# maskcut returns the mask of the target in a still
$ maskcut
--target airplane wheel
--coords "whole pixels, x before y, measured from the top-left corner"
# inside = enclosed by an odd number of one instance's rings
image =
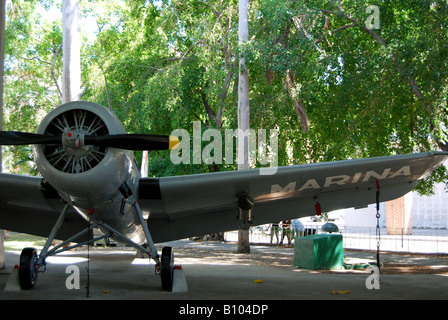
[[[173,282],[174,264],[174,256],[173,252],[172,247],[165,247],[162,249],[161,264],[161,274],[162,288],[165,290],[171,291],[172,289]]]
[[[23,248],[20,258],[19,273],[19,280],[21,288],[25,290],[33,288],[37,280],[38,272],[35,267],[35,264],[37,260],[37,253],[36,249],[32,248]]]

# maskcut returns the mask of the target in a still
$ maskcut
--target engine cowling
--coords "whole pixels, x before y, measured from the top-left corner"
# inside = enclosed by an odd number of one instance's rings
[[[61,105],[50,112],[43,120],[37,129],[37,133],[49,135],[64,135],[60,145],[34,145],[34,154],[37,167],[42,176],[55,188],[65,200],[79,208],[95,208],[111,202],[116,198],[121,186],[125,181],[134,192],[137,183],[139,174],[134,162],[133,151],[87,145],[80,147],[76,147],[76,137],[85,135],[98,136],[110,134],[126,134],[124,127],[114,113],[102,106],[94,103],[83,101],[75,101]]]

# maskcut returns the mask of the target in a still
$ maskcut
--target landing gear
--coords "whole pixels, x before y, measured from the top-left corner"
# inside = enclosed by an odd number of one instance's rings
[[[147,243],[150,249],[148,254],[151,256],[156,263],[156,272],[160,272],[162,286],[163,290],[172,291],[173,282],[174,266],[174,255],[172,247],[163,247],[162,252],[161,259],[158,255],[151,236],[146,222],[143,218],[143,215],[139,205],[136,201],[134,205],[142,226],[147,239]]]
[[[30,289],[35,286],[39,272],[44,272],[46,264],[45,259],[50,256],[85,245],[91,244],[99,240],[113,236],[117,239],[135,248],[145,254],[155,261],[156,265],[156,273],[160,272],[161,280],[163,290],[172,291],[174,270],[174,256],[172,247],[163,247],[161,259],[155,247],[147,226],[138,203],[133,203],[137,212],[147,240],[147,248],[133,241],[123,234],[104,222],[89,223],[88,227],[54,247],[50,250],[51,244],[64,220],[70,205],[66,204],[54,226],[44,246],[38,256],[36,249],[32,248],[27,248],[23,249],[20,259],[19,274],[19,281],[22,289]],[[90,235],[93,229],[100,227],[110,233],[91,239]],[[84,236],[89,233],[89,240],[75,244],[76,245],[66,246]]]
[[[37,257],[37,253],[36,249],[32,248],[23,248],[20,258],[19,273],[19,280],[21,289],[29,289],[33,288],[37,280],[38,273],[37,262],[38,258]]]
[[[173,247],[163,247],[162,251],[161,262],[161,268],[160,272],[162,285],[163,290],[172,291],[173,282],[174,266],[174,254],[172,248]]]

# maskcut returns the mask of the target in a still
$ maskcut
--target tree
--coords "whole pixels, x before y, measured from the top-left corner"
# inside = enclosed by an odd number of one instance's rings
[[[446,35],[443,30],[447,27],[446,7],[442,1],[422,4],[406,1],[373,1],[367,5],[364,1],[341,2],[322,0],[292,1],[252,0],[250,10],[251,39],[243,49],[250,75],[251,122],[254,128],[279,129],[278,165],[285,165],[433,150],[446,140],[446,87],[441,79],[446,79]],[[108,80],[112,105],[130,131],[141,132],[169,133],[176,128],[192,128],[192,121],[199,121],[203,128],[237,128],[236,104],[239,54],[236,17],[237,1],[186,1],[152,2],[132,0],[115,12],[117,24],[105,23],[98,35],[97,50],[90,63],[102,66]],[[235,165],[171,164],[165,153],[150,153],[150,174],[156,176],[236,169]],[[89,82],[89,98],[107,105],[104,81]],[[380,14],[380,29],[369,30],[366,25],[371,13],[366,11],[369,5],[377,6]],[[425,97],[425,104],[419,97],[414,82]],[[403,66],[399,72],[397,61]],[[379,37],[388,44],[383,46]]]
[[[236,101],[238,67],[237,50],[237,1],[224,2],[177,1],[163,2],[155,5],[141,1],[129,1],[125,7],[121,7],[119,12],[113,11],[112,16],[117,15],[118,25],[111,25],[107,20],[99,26],[98,40],[91,52],[90,60],[101,67],[102,71],[107,77],[112,108],[124,122],[129,132],[171,133],[174,129],[183,128],[193,131],[192,121],[199,122],[202,129],[213,128],[220,130],[230,127],[237,128]],[[180,174],[223,170],[236,167],[236,163],[227,165],[196,163],[183,164],[172,166],[166,152],[152,152],[150,156],[150,174],[155,175]],[[107,104],[107,93],[102,83],[89,76],[85,98],[91,97],[100,104]]]
[[[60,87],[58,83],[62,69],[61,51],[62,43],[61,19],[44,19],[45,12],[49,8],[37,1],[22,1],[18,0],[10,2],[7,8],[5,47],[4,110],[3,129],[30,132],[34,132],[43,116],[60,103]],[[9,172],[24,174],[38,174],[32,158],[32,149],[27,146],[9,146],[3,148],[3,168]]]
[[[62,98],[62,102],[65,103],[71,101],[80,99],[81,82],[80,59],[80,47],[79,24],[79,5],[77,0],[63,0],[62,9],[63,42],[63,75]]]
[[[308,0],[304,1],[252,0],[248,21],[251,37],[243,47],[238,47],[238,0],[179,1],[113,0],[109,1],[80,1],[80,8],[86,16],[95,18],[97,28],[81,46],[82,80],[86,91],[83,99],[109,106],[115,111],[129,132],[139,132],[168,134],[180,127],[192,131],[192,122],[197,120],[203,130],[210,128],[221,130],[238,128],[237,104],[240,55],[245,57],[250,80],[251,128],[279,129],[278,165],[327,161],[441,149],[446,150],[448,55],[447,35],[448,19],[446,3],[442,1],[421,2],[417,1],[352,1]],[[57,80],[61,77],[62,29],[55,23],[43,22],[36,8],[52,1],[20,1],[21,14],[8,21],[5,72],[5,128],[34,131],[41,115],[56,105],[60,97]],[[149,156],[149,175],[159,176],[230,170],[237,169],[236,163],[208,164],[203,162],[173,165],[166,152],[152,152]],[[373,14],[367,7],[376,7],[380,18],[377,25],[367,23]],[[31,154],[18,148],[4,148],[5,154]],[[435,179],[448,181],[446,173],[440,171]],[[10,155],[3,160],[11,167]],[[23,166],[22,171],[30,170],[30,166]]]
[[[4,66],[5,44],[5,20],[6,16],[5,12],[6,0],[0,0],[0,131],[2,130],[3,124],[2,126],[3,120],[3,100]],[[4,230],[0,229],[0,270],[5,268],[5,259],[4,236]],[[2,171],[2,148],[0,145],[0,174]]]
[[[284,1],[260,0],[254,6],[257,11],[253,25],[255,40],[251,42],[251,79],[257,91],[250,106],[264,123],[273,122],[280,126],[283,143],[289,140],[291,158],[300,162],[313,162],[421,151],[439,148],[443,150],[446,139],[446,86],[436,79],[446,79],[446,34],[442,31],[447,25],[446,4],[438,1],[424,4],[406,1],[374,1],[367,4],[363,1],[340,2],[332,1]],[[288,92],[293,101],[300,101],[309,123],[308,131],[303,133],[296,130],[297,125],[290,121],[290,112],[284,108],[283,92]],[[377,7],[381,22],[378,29],[368,28],[367,23],[372,14],[366,10],[372,5]],[[287,161],[286,155],[279,154],[280,162]],[[275,110],[279,116],[272,115],[271,110]],[[285,145],[281,150],[289,150]],[[431,35],[424,37],[425,32]]]
[[[321,9],[323,13],[334,16],[337,20],[346,22],[339,29],[357,28],[373,41],[380,45],[381,49],[387,52],[388,56],[387,60],[398,73],[400,80],[407,85],[414,98],[413,102],[419,104],[415,107],[422,110],[413,110],[427,117],[429,131],[437,130],[435,123],[441,121],[435,117],[447,118],[446,105],[442,109],[427,97],[423,77],[427,77],[427,80],[434,81],[423,69],[423,73],[418,76],[419,63],[415,56],[419,55],[425,57],[426,63],[440,62],[428,60],[435,57],[439,58],[442,52],[446,53],[446,46],[440,46],[438,41],[446,39],[446,35],[438,30],[446,23],[446,17],[442,16],[447,12],[446,4],[435,1],[424,5],[418,5],[418,3],[400,2],[393,8],[388,2],[377,7],[378,14],[384,11],[383,25],[380,30],[369,28],[363,20],[358,19],[356,15],[349,15],[346,8],[328,1],[332,4],[333,10]],[[448,147],[445,139],[441,139],[439,133],[432,136],[440,149],[447,151]],[[404,14],[409,14],[414,24],[413,28],[406,27]],[[400,28],[401,34],[393,36],[391,28],[392,24]],[[446,71],[443,67],[435,73],[446,79]],[[427,39],[420,38],[420,34],[423,30],[432,36]],[[437,46],[432,50],[428,50],[430,45]],[[435,26],[435,32],[429,32]],[[419,52],[422,48],[424,52]],[[418,24],[419,28],[414,26]]]
[[[241,54],[239,66],[238,101],[238,127],[239,131],[238,142],[238,170],[250,169],[249,156],[249,132],[250,126],[249,87],[249,73],[245,61],[245,56]],[[239,0],[239,24],[238,29],[240,46],[244,47],[249,39],[248,24],[248,14],[249,0]],[[249,229],[240,229],[238,231],[238,253],[250,253]]]
[[[1,0],[0,3],[0,131],[3,130],[3,109],[4,75],[4,68],[5,46],[5,22],[6,14],[5,10],[6,6],[6,0]],[[2,171],[2,147],[0,147],[0,174]]]

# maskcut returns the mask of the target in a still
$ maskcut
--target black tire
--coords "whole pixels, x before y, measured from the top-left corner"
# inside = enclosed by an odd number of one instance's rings
[[[38,272],[35,267],[35,263],[37,262],[37,253],[36,249],[32,248],[23,248],[20,258],[19,273],[19,280],[21,289],[25,290],[33,288],[37,280]]]
[[[174,254],[172,248],[173,247],[163,247],[162,251],[161,262],[161,276],[162,288],[163,290],[172,291],[173,280],[174,266]]]

